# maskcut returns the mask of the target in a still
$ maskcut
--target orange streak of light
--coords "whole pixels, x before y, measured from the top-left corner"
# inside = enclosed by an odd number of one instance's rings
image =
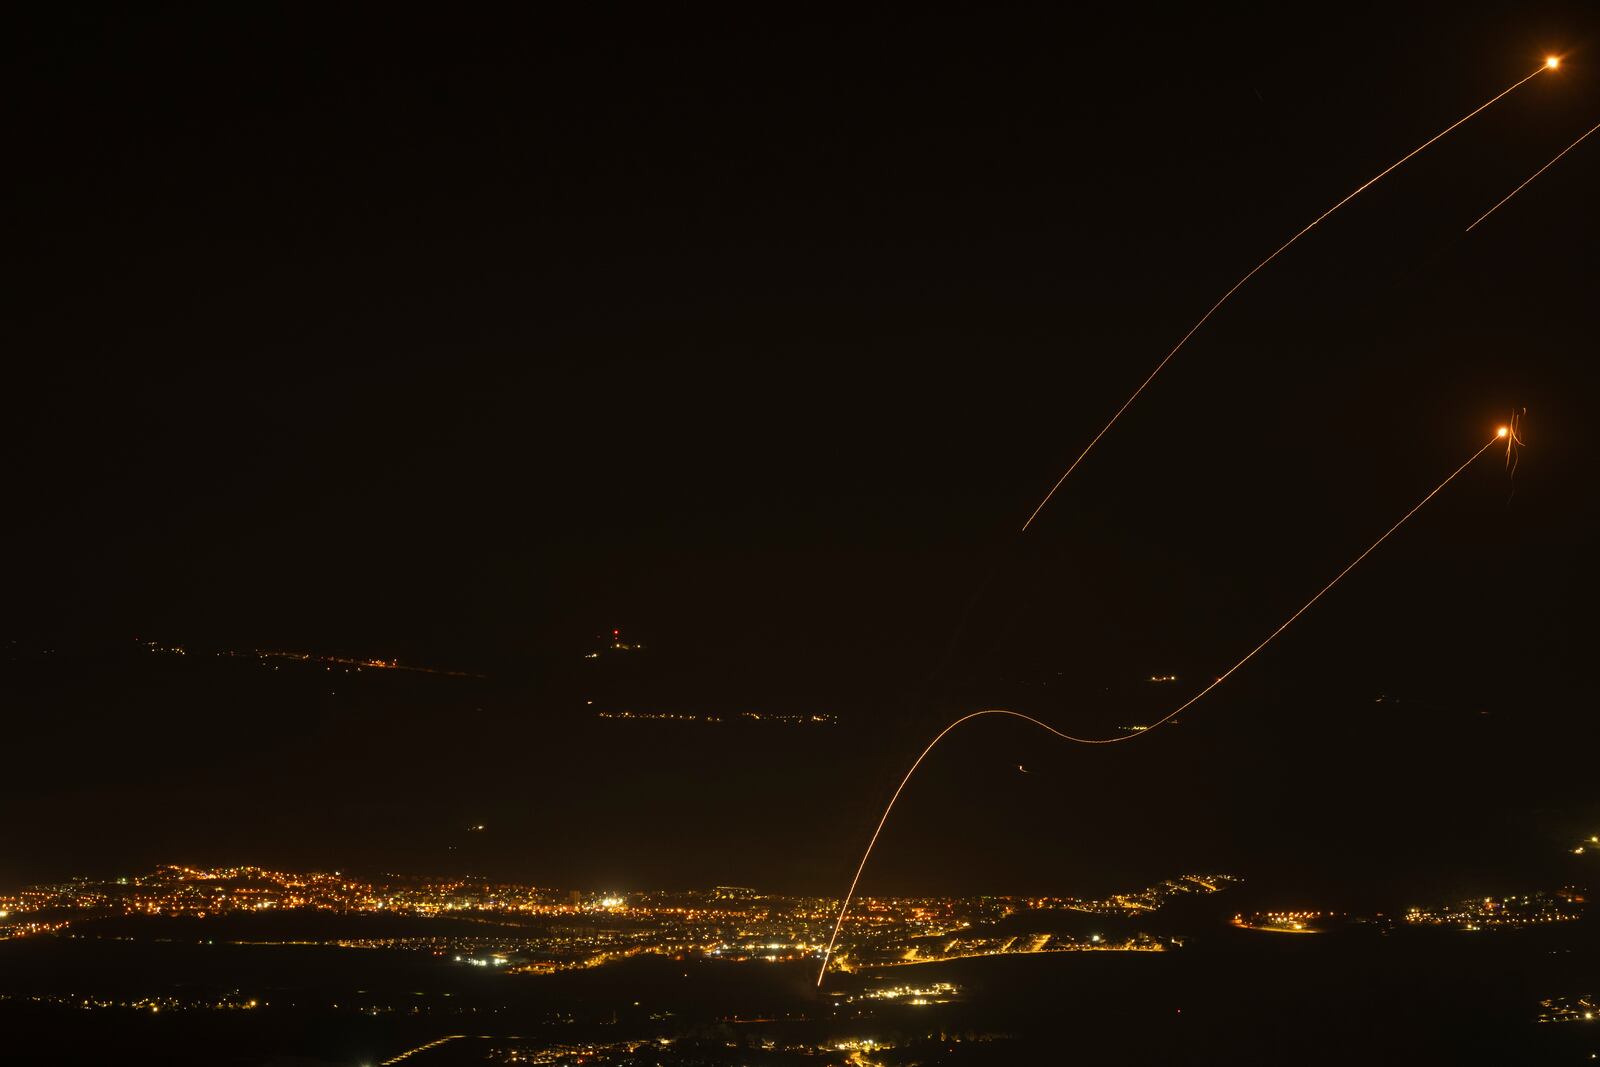
[[[1293,245],[1302,237],[1358,195],[1433,144],[1541,73],[1553,68],[1545,63],[1538,68],[1440,131],[1355,189],[1304,227],[1244,275],[1214,303],[1157,365],[1088,444],[1060,477],[1030,515],[1021,530],[1025,532],[1066,480],[1168,363],[1197,331],[1251,278]]]
[[[1523,189],[1591,135],[1600,130],[1600,124],[1597,124],[1564,149],[1515,188],[1470,225],[1463,232],[1470,232]]]
[[[1064,740],[1080,744],[1096,745],[1111,744],[1145,737],[1192,706],[1220,685],[1263,650],[1476,460],[1503,439],[1498,430],[1493,437],[1432,490],[1256,646],[1219,676],[1173,710],[1140,732],[1104,738],[1084,738],[1071,735],[1026,714],[1005,709],[986,709],[966,714],[944,727],[920,753],[896,788],[870,838],[843,902],[824,955],[817,982],[820,987],[849,907],[867,863],[897,800],[924,760],[943,738],[959,726],[973,719],[994,715],[1008,716],[1029,722]]]

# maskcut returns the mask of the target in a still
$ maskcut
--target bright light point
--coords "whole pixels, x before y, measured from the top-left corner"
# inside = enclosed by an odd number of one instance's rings
[[[1497,431],[1497,437],[1504,438],[1507,436],[1508,431],[1507,427],[1502,426]]]
[[[1560,61],[1559,57],[1555,56],[1550,56],[1546,58],[1545,65],[1546,69],[1555,69],[1559,67]]]

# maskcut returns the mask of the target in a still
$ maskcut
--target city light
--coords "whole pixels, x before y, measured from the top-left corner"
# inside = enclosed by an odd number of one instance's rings
[[[319,942],[337,948],[408,950],[471,967],[524,976],[595,967],[645,954],[726,962],[807,963],[820,957],[833,916],[834,900],[769,895],[744,887],[718,886],[709,890],[605,894],[586,899],[580,891],[463,879],[433,881],[402,878],[386,884],[326,873],[281,871],[258,867],[201,868],[173,865],[114,882],[77,881],[32,887],[0,900],[9,911],[67,912],[86,920],[116,915],[177,918],[283,911],[323,911],[347,915],[384,913],[422,918],[473,915],[514,919],[526,931],[477,934],[465,931],[384,936],[333,936]],[[1152,914],[1177,897],[1217,893],[1239,882],[1231,874],[1189,874],[1101,899],[1071,897],[863,898],[853,916],[838,961],[841,969],[867,970],[979,956],[1095,951],[1158,952],[1173,948],[1174,940],[1137,932],[1110,938],[1100,932],[1081,938],[1061,933],[997,934],[991,925],[1004,919],[1062,910],[1131,918]],[[64,931],[75,919],[6,926],[0,937],[28,937]],[[165,1007],[256,1008],[256,999],[203,1006],[163,1000]],[[940,998],[940,989],[928,986],[915,995]],[[533,924],[542,918],[555,923],[547,929]],[[282,944],[271,939],[233,943]]]

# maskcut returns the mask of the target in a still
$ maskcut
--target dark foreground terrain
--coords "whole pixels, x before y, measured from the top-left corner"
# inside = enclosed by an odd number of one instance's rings
[[[968,960],[833,977],[819,994],[809,966],[640,958],[600,969],[547,976],[507,975],[413,952],[287,944],[241,945],[41,936],[0,945],[0,1060],[22,1064],[381,1064],[416,1048],[404,1063],[702,1064],[1213,1063],[1582,1063],[1600,1051],[1600,1022],[1582,1017],[1600,976],[1592,921],[1517,932],[1352,929],[1301,937],[1225,929],[1165,953],[1094,953]],[[871,998],[862,994],[894,986],[930,988],[952,983],[952,998]]]

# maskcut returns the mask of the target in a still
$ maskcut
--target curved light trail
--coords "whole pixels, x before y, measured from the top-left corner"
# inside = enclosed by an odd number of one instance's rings
[[[816,986],[821,987],[845,918],[866,865],[896,802],[924,760],[945,737],[962,724],[980,717],[996,715],[1013,717],[1033,724],[1061,739],[1078,744],[1099,745],[1118,743],[1144,737],[1198,702],[1252,659],[1291,625],[1485,452],[1508,439],[1510,427],[1500,427],[1492,438],[1433,489],[1257,645],[1213,681],[1143,731],[1104,738],[1085,738],[1069,734],[1029,715],[1006,709],[987,709],[968,713],[945,726],[919,754],[896,788],[870,838],[842,904],[819,970]]]
[[[1531,176],[1525,180],[1470,225],[1463,232],[1469,232],[1486,219],[1557,162],[1565,155],[1580,144],[1591,135],[1600,130],[1600,124],[1597,124],[1564,149]]]
[[[1032,512],[1021,529],[1025,532],[1066,480],[1168,363],[1184,346],[1191,337],[1251,278],[1297,242],[1302,237],[1357,196],[1430,146],[1541,73],[1559,68],[1560,58],[1553,56],[1548,58],[1539,67],[1437,133],[1363,183],[1305,226],[1233,284],[1201,317],[1162,359],[1075,459]]]

